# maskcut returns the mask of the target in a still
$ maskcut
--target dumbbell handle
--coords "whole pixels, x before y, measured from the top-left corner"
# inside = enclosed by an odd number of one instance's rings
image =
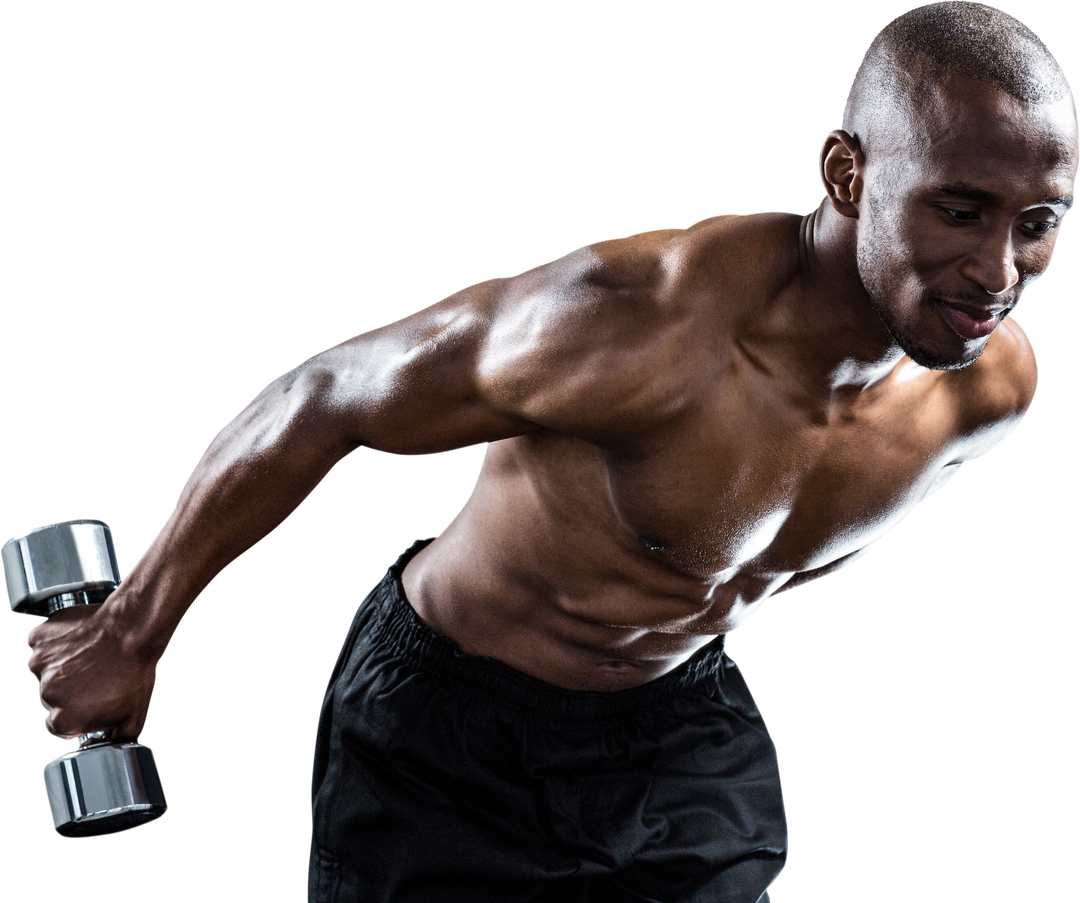
[[[75,738],[75,745],[77,750],[82,750],[86,746],[91,746],[97,743],[108,743],[112,738],[112,728],[109,727],[104,730],[93,730],[88,733],[84,733],[82,737]]]

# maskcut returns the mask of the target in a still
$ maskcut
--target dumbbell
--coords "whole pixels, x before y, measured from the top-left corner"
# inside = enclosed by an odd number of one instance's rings
[[[56,829],[62,836],[75,837],[112,833],[137,826],[164,814],[166,805],[151,750],[135,742],[112,741],[112,731],[99,731],[79,737],[80,748],[46,765],[45,780]],[[76,520],[42,527],[22,537],[9,540],[1,550],[10,604],[14,611],[48,617],[63,608],[103,602],[119,586],[120,578],[110,531],[106,524],[93,520]]]

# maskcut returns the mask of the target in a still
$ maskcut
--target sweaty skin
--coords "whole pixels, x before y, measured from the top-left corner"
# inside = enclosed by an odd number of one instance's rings
[[[729,631],[768,596],[848,563],[968,459],[985,451],[1017,423],[1035,392],[1035,361],[1024,334],[1008,316],[1024,289],[1049,263],[1059,224],[1071,202],[1077,157],[1073,100],[1028,106],[980,83],[956,78],[938,87],[937,106],[908,144],[867,160],[857,134],[833,132],[821,153],[827,199],[808,217],[780,214],[710,219],[687,230],[648,233],[592,246],[519,276],[476,285],[406,319],[336,346],[274,382],[211,444],[163,531],[117,592],[104,605],[63,611],[33,631],[33,660],[52,732],[65,736],[111,727],[132,738],[142,729],[157,661],[185,610],[216,573],[285,518],[337,461],[360,445],[395,453],[427,453],[483,442],[491,444],[473,496],[451,526],[404,571],[406,593],[422,620],[463,647],[561,687],[608,691],[642,684],[676,667],[716,634]]]
[[[567,362],[536,349],[536,343],[566,349],[582,387],[555,386],[566,402],[540,394],[542,431],[488,445],[469,498],[438,539],[409,563],[404,575],[405,592],[423,620],[474,654],[494,657],[559,686],[605,690],[631,686],[664,674],[718,634],[739,632],[772,597],[830,575],[855,562],[956,475],[964,464],[985,456],[1016,430],[1038,392],[1039,366],[1035,348],[1020,323],[1006,318],[1049,267],[1076,184],[1076,123],[1068,102],[1040,118],[1012,98],[971,82],[941,91],[919,134],[935,152],[887,158],[891,178],[909,176],[906,198],[870,191],[870,210],[836,224],[836,207],[823,204],[805,216],[767,212],[707,218],[685,229],[655,230],[592,244],[524,274],[521,291],[532,301],[498,342],[495,366],[521,373],[557,372]],[[891,347],[861,348],[858,337],[880,335],[881,322],[858,324],[837,295],[841,280],[817,274],[830,228],[854,225],[864,232],[855,255],[873,307],[927,364],[959,370],[926,369]],[[966,341],[949,327],[938,301],[995,314],[999,324],[986,338]],[[938,190],[945,185],[996,193],[980,202]],[[825,140],[825,156],[838,150],[836,136]],[[595,336],[595,346],[580,348],[581,336]],[[603,331],[590,332],[591,318],[604,322]]]
[[[546,428],[491,445],[474,495],[456,520],[404,573],[406,593],[423,620],[471,653],[498,657],[517,669],[565,687],[612,690],[655,678],[687,658],[714,635],[731,630],[761,601],[796,577],[850,559],[926,495],[932,485],[1021,416],[1034,388],[1033,358],[1021,331],[1011,323],[986,351],[986,367],[953,375],[928,371],[903,358],[859,378],[863,385],[808,372],[806,355],[787,355],[812,335],[824,346],[834,325],[815,316],[801,267],[817,215],[715,219],[680,234],[652,234],[589,249],[557,264],[577,286],[604,281],[596,294],[614,308],[601,344],[572,352],[596,361],[581,388],[535,388],[500,375],[500,390],[520,393]],[[575,346],[593,314],[581,288],[573,293],[576,315],[555,325],[530,305],[508,350],[510,372],[541,373],[567,364],[528,347],[527,335],[560,335],[554,344]],[[633,273],[620,292],[622,258],[635,267],[652,268],[657,287],[642,292]],[[716,275],[741,268],[746,270],[715,295]],[[544,272],[546,286],[561,277]]]

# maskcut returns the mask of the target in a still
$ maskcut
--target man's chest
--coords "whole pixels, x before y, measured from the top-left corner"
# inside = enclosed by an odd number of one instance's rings
[[[824,417],[806,417],[801,411],[779,405],[758,404],[752,409],[720,403],[685,418],[639,453],[606,455],[610,494],[619,518],[639,534],[643,542],[683,571],[701,577],[747,569],[762,573],[798,572],[822,566],[867,544],[906,514],[921,499],[953,458],[953,419],[948,410],[921,391],[897,391],[867,399]]]

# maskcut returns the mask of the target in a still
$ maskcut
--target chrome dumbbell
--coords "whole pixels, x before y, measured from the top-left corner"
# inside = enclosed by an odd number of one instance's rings
[[[56,829],[61,835],[73,837],[97,835],[124,830],[154,819],[165,813],[166,805],[151,750],[135,742],[111,741],[111,731],[100,731],[80,737],[80,748],[51,762],[45,769],[45,780]],[[102,603],[121,582],[109,527],[100,521],[79,520],[44,526],[20,538],[9,540],[1,550],[11,608],[15,611],[49,617],[57,611],[76,605]]]

